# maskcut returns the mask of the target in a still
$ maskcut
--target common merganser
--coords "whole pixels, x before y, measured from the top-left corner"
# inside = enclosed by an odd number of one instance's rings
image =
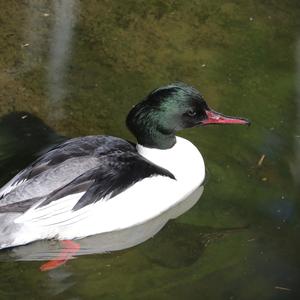
[[[67,259],[66,252],[71,253],[76,252],[79,247],[77,243],[71,241],[94,235],[113,236],[108,251],[126,248],[142,242],[156,234],[166,223],[169,219],[175,218],[190,209],[199,199],[202,193],[205,174],[205,167],[203,159],[197,148],[189,141],[174,134],[178,131],[187,128],[212,124],[237,124],[248,125],[249,121],[243,118],[229,117],[216,112],[209,108],[199,91],[183,83],[174,83],[154,90],[142,101],[131,109],[126,120],[127,126],[137,139],[137,145],[123,139],[110,136],[89,136],[70,139],[51,149],[18,174],[0,189],[0,249],[22,245],[43,239],[59,239],[68,251],[62,252],[58,259],[43,265],[42,271],[56,267]],[[121,234],[126,231],[126,238]],[[118,236],[125,241],[118,240]]]

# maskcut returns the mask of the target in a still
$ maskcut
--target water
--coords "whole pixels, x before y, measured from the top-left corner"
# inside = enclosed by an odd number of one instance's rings
[[[169,224],[154,238],[134,248],[114,253],[82,256],[69,262],[63,267],[48,273],[39,272],[40,263],[9,260],[0,264],[0,299],[184,299],[297,299],[300,295],[299,229],[300,143],[300,34],[300,1],[167,1],[81,1],[56,2],[28,0],[27,1],[0,1],[1,40],[0,71],[0,171],[2,184],[30,162],[45,147],[62,140],[64,136],[76,136],[92,134],[107,134],[133,139],[123,124],[128,109],[152,89],[176,80],[187,82],[201,90],[211,107],[224,113],[250,118],[253,124],[250,128],[229,126],[198,128],[185,131],[180,134],[191,140],[201,151],[205,158],[208,173],[205,191],[199,203],[187,213]]]

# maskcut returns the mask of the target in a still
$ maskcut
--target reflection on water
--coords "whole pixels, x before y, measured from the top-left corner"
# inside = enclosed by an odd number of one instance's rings
[[[51,103],[49,107],[51,109],[55,108],[55,112],[51,117],[55,120],[61,119],[64,113],[63,108],[62,101],[67,93],[67,89],[65,77],[66,77],[66,71],[71,55],[72,46],[73,28],[75,26],[76,18],[75,8],[79,5],[77,0],[70,0],[68,1],[57,1],[53,2],[54,9],[53,10],[54,18],[50,38],[51,43],[49,56],[48,79],[48,84],[49,100]]]
[[[187,130],[181,134],[192,141],[202,152],[210,175],[200,202],[187,213],[171,223],[156,236],[143,244],[120,252],[79,256],[60,269],[45,273],[38,272],[40,261],[17,261],[49,246],[58,251],[60,246],[43,242],[1,252],[1,258],[7,261],[0,263],[0,299],[37,298],[76,299],[199,299],[199,295],[206,299],[298,299],[300,272],[299,213],[300,143],[299,112],[300,78],[299,21],[300,12],[299,1],[264,2],[260,1],[156,1],[43,1],[30,0],[26,1],[2,1],[0,5],[0,35],[3,45],[0,50],[0,180],[2,184],[34,159],[38,152],[52,144],[62,140],[62,136],[74,136],[104,133],[132,139],[123,123],[128,110],[151,89],[175,80],[180,80],[196,86],[202,91],[212,107],[229,115],[242,115],[254,121],[249,130],[233,127],[211,127]],[[242,228],[227,232],[226,228]]]

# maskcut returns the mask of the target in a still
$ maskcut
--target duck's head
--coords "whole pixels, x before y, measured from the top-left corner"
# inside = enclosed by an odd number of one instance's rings
[[[183,83],[175,83],[154,90],[141,102],[134,106],[129,113],[127,117],[126,123],[131,132],[136,136],[138,143],[144,146],[152,148],[165,149],[171,148],[176,142],[175,133],[180,130],[197,126],[203,126],[211,124],[231,124],[250,125],[249,121],[243,118],[233,117],[226,116],[210,109],[200,92],[194,88]]]

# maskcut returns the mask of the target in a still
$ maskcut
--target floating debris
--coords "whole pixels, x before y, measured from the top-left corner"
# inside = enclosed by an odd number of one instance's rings
[[[275,286],[275,289],[287,291],[291,291],[291,289],[286,287],[279,286]]]
[[[257,164],[257,165],[259,168],[262,164],[266,156],[264,153],[260,158]]]

